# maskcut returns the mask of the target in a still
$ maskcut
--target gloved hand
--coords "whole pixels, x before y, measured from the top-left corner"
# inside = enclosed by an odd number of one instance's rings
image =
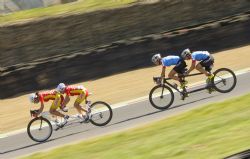
[[[164,78],[159,78],[156,80],[156,84],[160,85],[163,79]]]
[[[185,76],[187,76],[189,74],[186,70],[183,74]]]

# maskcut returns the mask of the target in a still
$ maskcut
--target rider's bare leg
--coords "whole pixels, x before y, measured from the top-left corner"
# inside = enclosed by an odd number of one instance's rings
[[[169,73],[168,76],[170,78],[179,82],[180,80],[180,79],[177,75],[176,77],[177,72],[176,71],[172,69]]]
[[[82,111],[84,111],[86,114],[87,111],[83,108],[81,107],[83,106],[79,105],[81,104],[75,101],[74,106],[80,115],[81,113],[82,115]]]
[[[196,65],[196,69],[200,72],[206,75],[206,76],[210,76],[212,74],[208,72],[204,69],[203,68],[200,63]]]
[[[80,105],[82,102],[87,100],[87,98],[84,92],[79,95],[74,103],[74,107],[75,107],[79,114],[83,114],[82,111],[84,111],[86,115],[87,111],[86,109],[85,109]]]
[[[61,117],[65,117],[65,115],[59,112],[55,109],[50,108],[49,112],[53,115]]]

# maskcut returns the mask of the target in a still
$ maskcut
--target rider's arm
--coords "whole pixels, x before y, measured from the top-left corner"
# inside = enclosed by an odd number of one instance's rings
[[[192,60],[192,63],[188,71],[187,70],[187,74],[188,74],[193,70],[195,69],[196,61],[194,60]]]
[[[164,66],[162,67],[161,78],[164,78],[165,77],[165,73],[166,67]]]
[[[71,100],[70,99],[68,94],[66,94],[65,98],[62,104],[62,107],[66,107],[67,103]]]
[[[44,103],[45,102],[41,101],[41,105],[39,110],[38,113],[38,114],[42,113],[42,112],[44,108]]]

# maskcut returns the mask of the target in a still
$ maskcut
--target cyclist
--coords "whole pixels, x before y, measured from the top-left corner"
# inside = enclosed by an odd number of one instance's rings
[[[211,72],[214,63],[214,59],[212,55],[207,51],[196,51],[192,52],[188,49],[186,49],[181,53],[181,57],[186,60],[191,60],[192,58],[192,63],[187,73],[188,74],[193,70],[196,68],[198,71],[204,74],[208,77],[207,80],[208,85],[209,83],[214,76]],[[200,61],[199,62],[196,66],[196,61]]]
[[[29,98],[31,103],[35,103],[36,104],[40,102],[41,105],[39,110],[37,114],[38,115],[43,111],[44,107],[44,102],[49,102],[47,101],[51,100],[53,101],[50,108],[49,112],[53,115],[58,116],[64,118],[63,122],[61,122],[59,126],[63,126],[67,123],[67,119],[70,117],[67,115],[65,115],[61,113],[58,111],[57,110],[58,107],[62,107],[61,106],[63,100],[63,96],[59,93],[53,90],[50,91],[38,92],[30,94]]]
[[[77,96],[77,97],[74,103],[74,107],[75,107],[79,114],[78,116],[82,121],[87,122],[90,120],[91,116],[90,108],[88,107],[85,109],[80,105],[84,100],[87,105],[87,106],[90,105],[89,101],[87,101],[88,94],[88,90],[85,87],[81,86],[67,86],[63,83],[61,83],[57,86],[56,91],[61,93],[63,94],[65,93],[66,95],[62,105],[64,106],[62,107],[66,107],[70,100],[70,96]],[[82,113],[85,112],[84,114]]]
[[[186,63],[180,56],[176,56],[170,55],[162,58],[160,54],[159,53],[154,55],[153,54],[152,61],[155,65],[162,65],[161,80],[165,77],[165,75],[166,67],[173,66],[175,67],[169,72],[168,77],[172,79],[180,82],[182,90],[184,88],[187,83],[188,82],[183,80],[177,75],[180,74],[185,74],[186,68]]]

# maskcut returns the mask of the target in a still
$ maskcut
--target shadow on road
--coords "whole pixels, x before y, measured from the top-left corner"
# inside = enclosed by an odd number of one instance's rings
[[[179,107],[185,106],[185,105],[194,103],[208,99],[212,98],[218,95],[210,95],[212,96],[205,97],[197,100],[191,101],[190,102],[181,104],[171,107],[168,109],[166,110],[175,109]],[[203,103],[203,105],[204,105],[204,104]]]
[[[130,121],[134,120],[148,116],[159,113],[169,110],[174,109],[185,106],[186,105],[194,103],[211,98],[212,98],[217,95],[215,95],[213,96],[205,97],[197,100],[186,103],[181,104],[177,105],[174,106],[168,109],[161,111],[163,110],[157,110],[153,112],[148,113],[140,115],[140,116],[133,117],[120,121],[110,124],[103,127],[108,127],[119,124]],[[92,129],[91,127],[90,129],[88,129],[72,133],[58,137],[54,138],[42,143],[36,143],[24,146],[18,148],[12,149],[2,152],[0,152],[0,154],[5,154],[16,151],[24,149],[35,146],[43,144],[47,144],[47,143],[61,139],[67,137],[86,132]],[[72,125],[72,123],[71,123],[66,127],[63,129],[68,129],[78,125]],[[59,129],[58,131],[60,131]]]
[[[2,152],[0,152],[0,154],[5,154],[16,151],[24,149],[35,146],[49,143],[50,142],[55,141],[59,139],[66,138],[64,137],[72,136],[77,134],[81,134],[81,133],[89,131],[91,129],[87,129],[87,130],[80,131],[72,133],[58,137],[51,139],[50,139],[45,142],[40,143],[36,143],[24,146],[18,148],[12,149]]]
[[[178,108],[186,105],[198,102],[204,100],[211,98],[214,98],[212,97],[217,96],[215,95],[213,96],[205,97],[197,100],[186,103],[181,104],[168,108],[170,109],[163,110],[159,110],[145,114],[139,116],[133,117],[120,121],[107,125],[106,127],[110,126],[115,125],[126,122],[137,119],[147,116],[148,116],[159,113],[165,111]]]

